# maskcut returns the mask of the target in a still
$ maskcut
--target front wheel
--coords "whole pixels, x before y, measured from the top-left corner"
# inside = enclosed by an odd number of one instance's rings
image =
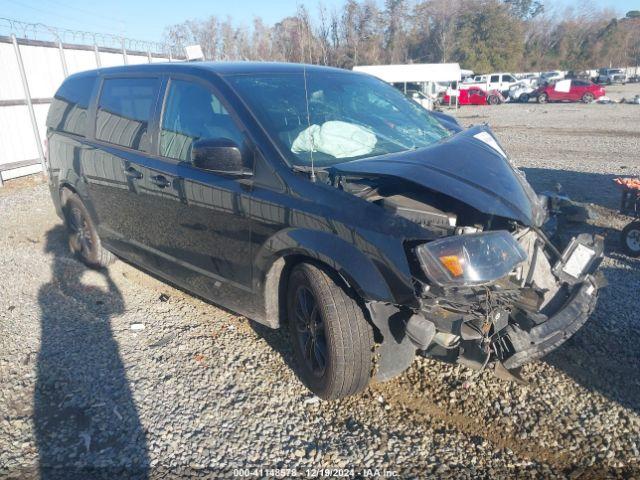
[[[299,377],[308,388],[319,397],[329,400],[345,397],[361,391],[368,385],[372,373],[374,340],[372,327],[367,321],[361,307],[331,275],[314,265],[304,263],[295,266],[289,277],[287,295],[287,312],[290,334]]]
[[[548,95],[544,93],[541,93],[537,98],[538,103],[543,104],[547,103],[548,101]]]
[[[494,95],[492,95],[488,97],[487,102],[490,105],[496,105],[500,103],[500,101],[498,97]]]
[[[593,94],[588,92],[583,95],[582,100],[583,103],[589,103],[593,102],[594,98],[595,98]]]
[[[522,94],[519,98],[519,101],[523,103],[528,103],[529,101],[529,95],[525,93],[526,94]]]
[[[629,256],[636,257],[640,256],[640,221],[634,221],[627,225],[623,230],[621,234],[621,241],[622,251]]]

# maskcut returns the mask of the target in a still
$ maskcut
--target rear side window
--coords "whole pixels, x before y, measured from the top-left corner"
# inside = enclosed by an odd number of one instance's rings
[[[490,78],[490,82],[494,83],[495,82],[499,82],[500,80],[500,76],[498,75],[492,75]]]
[[[160,131],[160,155],[183,161],[191,161],[191,149],[193,142],[202,139],[227,139],[232,140],[239,146],[243,146],[243,135],[228,112],[217,97],[203,85],[181,80],[172,80],[168,89]]]
[[[96,126],[96,138],[109,143],[146,152],[150,151],[149,125],[158,93],[160,82],[158,78],[116,78],[105,80],[103,85],[98,106]]]
[[[46,126],[54,130],[81,136],[85,137],[87,134],[87,127],[88,121],[87,112],[91,99],[93,88],[96,80],[96,76],[84,76],[80,77],[71,77],[65,81],[56,93],[50,107],[47,118]]]

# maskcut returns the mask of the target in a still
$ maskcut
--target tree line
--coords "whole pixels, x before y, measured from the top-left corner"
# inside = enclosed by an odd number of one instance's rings
[[[342,6],[330,10],[320,2],[314,12],[300,4],[293,14],[272,25],[268,25],[259,17],[254,17],[251,25],[238,24],[230,17],[223,19],[213,15],[205,19],[195,19],[167,27],[164,39],[177,50],[191,44],[201,44],[206,60],[249,60],[299,62],[350,68],[356,65],[370,64],[459,62],[462,67],[476,72],[507,71],[580,70],[611,66],[634,66],[640,64],[640,11],[631,11],[619,19],[614,12],[585,3],[559,12],[549,8],[540,0],[385,0],[383,4],[373,0],[346,0]]]

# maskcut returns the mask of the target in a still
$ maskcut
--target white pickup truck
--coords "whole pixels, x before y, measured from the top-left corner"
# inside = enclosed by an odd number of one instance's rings
[[[472,77],[468,77],[461,85],[461,88],[467,88],[471,86],[477,86],[482,88],[486,91],[493,90],[497,90],[502,93],[508,92],[511,86],[519,82],[511,73],[498,72],[500,73],[496,73],[481,75],[476,75]]]
[[[598,70],[597,83],[604,83],[610,85],[614,83],[618,83],[625,84],[627,81],[627,76],[624,70],[619,68],[606,68]]]

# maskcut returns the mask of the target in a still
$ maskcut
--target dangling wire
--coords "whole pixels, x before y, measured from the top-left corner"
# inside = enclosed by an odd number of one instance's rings
[[[313,135],[310,129],[311,125],[310,120],[309,101],[308,96],[306,66],[307,65],[303,64],[304,89],[305,91],[305,102],[307,118],[307,125],[308,123],[307,131],[309,135],[311,144],[310,155],[311,165],[310,180],[314,183],[316,180],[314,166],[314,162],[313,153],[315,146],[314,147]]]

